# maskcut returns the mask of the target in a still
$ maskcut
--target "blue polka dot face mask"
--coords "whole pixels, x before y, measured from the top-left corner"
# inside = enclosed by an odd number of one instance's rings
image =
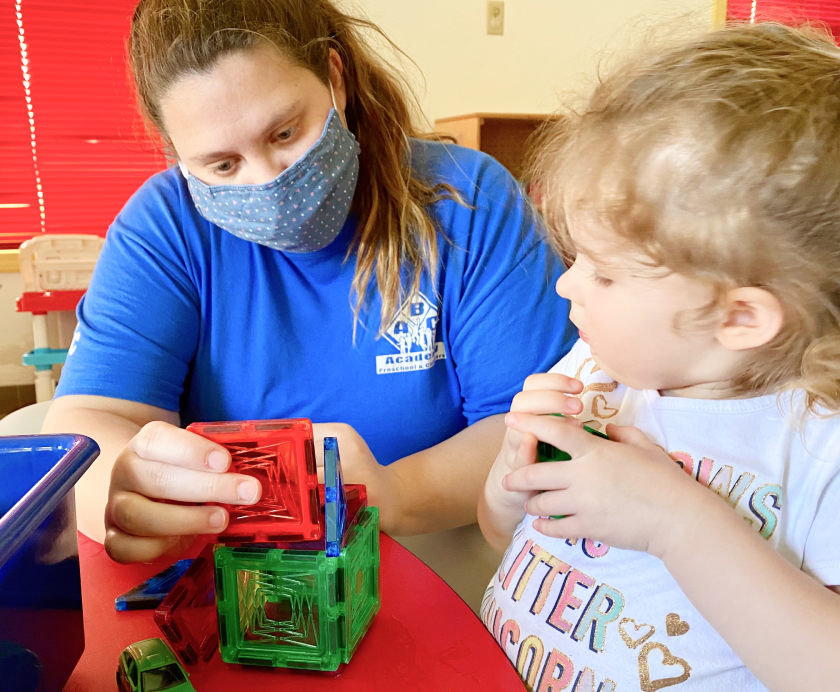
[[[320,138],[304,156],[270,182],[258,185],[208,185],[188,173],[182,164],[181,169],[187,180],[190,193],[198,211],[204,218],[240,238],[286,252],[313,252],[324,248],[338,236],[347,218],[357,181],[359,165],[358,156],[360,149],[353,134],[343,126],[336,110],[332,107]]]

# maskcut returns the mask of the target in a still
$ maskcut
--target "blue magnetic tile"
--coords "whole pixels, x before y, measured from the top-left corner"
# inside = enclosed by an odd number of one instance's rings
[[[328,557],[339,557],[342,548],[347,516],[347,502],[343,480],[337,438],[333,437],[324,437],[324,468],[325,498],[326,536],[326,553]]]
[[[115,606],[118,611],[122,611],[138,609],[155,609],[169,593],[176,583],[184,574],[192,563],[193,559],[184,559],[176,562],[159,573],[115,599]]]

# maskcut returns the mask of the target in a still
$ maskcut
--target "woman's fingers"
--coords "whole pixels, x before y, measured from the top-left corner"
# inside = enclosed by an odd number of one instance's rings
[[[126,490],[153,498],[189,502],[216,502],[230,504],[252,504],[259,499],[261,491],[260,482],[249,476],[231,473],[218,473],[194,470],[170,463],[132,457],[115,466],[112,475],[111,491]]]
[[[105,548],[107,553],[114,561],[122,563],[145,562],[152,561],[166,554],[179,555],[191,545],[196,536],[146,537],[138,537],[127,534],[114,527],[106,528]]]
[[[139,458],[157,461],[192,469],[219,472],[225,471],[230,463],[230,454],[225,448],[199,435],[161,421],[154,421],[144,426],[130,442],[129,447]]]
[[[106,521],[106,526],[116,528],[126,534],[141,537],[170,537],[180,535],[190,535],[219,533],[226,528],[228,521],[228,514],[225,509],[217,506],[191,506],[156,502],[136,493],[122,492],[112,496],[108,506]]]

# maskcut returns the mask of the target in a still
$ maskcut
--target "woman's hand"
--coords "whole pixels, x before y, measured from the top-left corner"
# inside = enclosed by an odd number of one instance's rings
[[[244,505],[251,504],[259,499],[261,491],[259,482],[252,477],[225,472],[230,464],[230,455],[223,447],[195,434],[168,423],[157,421],[145,425],[130,441],[118,456],[112,470],[105,520],[106,528],[105,548],[112,559],[121,562],[150,561],[162,555],[179,553],[191,544],[196,534],[218,534],[228,526],[228,513],[223,507],[186,504],[213,502]]]
[[[369,505],[380,508],[380,523],[382,530],[387,533],[400,511],[400,498],[397,485],[387,466],[380,465],[370,450],[366,442],[352,426],[341,423],[322,423],[313,425],[315,447],[319,482],[324,483],[324,465],[323,442],[325,437],[337,437],[344,484],[362,484],[366,486]]]
[[[538,440],[534,434],[508,426],[502,446],[487,479],[484,492],[479,501],[478,515],[481,529],[489,543],[500,551],[506,547],[515,528],[525,515],[525,503],[538,492],[534,489],[516,489],[503,486],[503,479],[512,472],[535,463]],[[536,414],[562,413],[571,417],[581,412],[583,403],[574,396],[584,389],[580,381],[558,373],[542,373],[529,376],[524,383],[523,391],[516,395],[512,401],[511,412]],[[560,424],[572,427],[581,425],[573,418],[563,418],[551,417]]]
[[[571,456],[571,461],[536,464],[516,469],[502,481],[509,492],[532,495],[525,504],[528,513],[540,517],[564,515],[562,519],[538,518],[534,523],[535,529],[548,536],[567,538],[589,538],[619,548],[643,551],[662,557],[681,530],[681,522],[698,519],[709,493],[685,474],[673,460],[636,428],[608,425],[609,442],[557,418],[513,413],[506,418],[507,426],[524,436],[530,435],[554,445]]]

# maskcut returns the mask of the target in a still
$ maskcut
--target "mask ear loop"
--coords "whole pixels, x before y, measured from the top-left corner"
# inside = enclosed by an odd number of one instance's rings
[[[330,89],[333,108],[338,116],[343,126],[347,129],[347,124],[344,115],[339,112],[336,104],[334,91],[331,80],[328,80],[329,87]]]

